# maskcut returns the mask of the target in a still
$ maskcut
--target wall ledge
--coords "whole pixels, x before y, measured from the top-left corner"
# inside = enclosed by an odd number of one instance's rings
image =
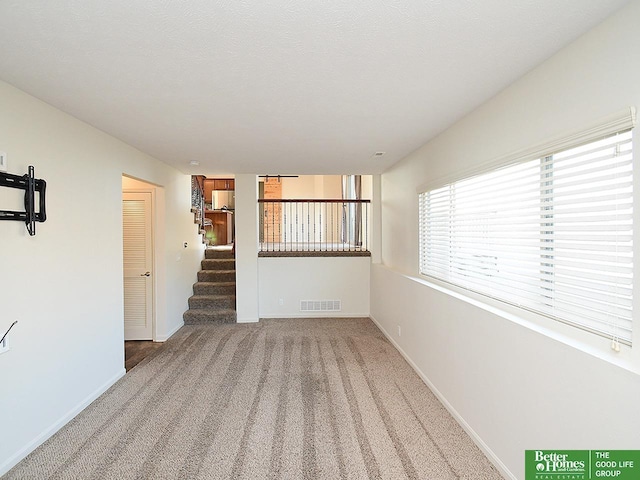
[[[371,267],[376,267],[452,297],[476,307],[535,332],[543,336],[566,345],[618,367],[640,376],[640,354],[629,346],[620,344],[620,352],[614,352],[610,347],[610,340],[552,319],[458,287],[426,277],[420,277],[396,270],[386,265],[380,264],[375,264]]]

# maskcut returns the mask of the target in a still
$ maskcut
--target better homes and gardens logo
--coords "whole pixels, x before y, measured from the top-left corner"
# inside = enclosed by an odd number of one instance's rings
[[[529,467],[534,466],[535,477],[529,477],[529,468],[527,468],[527,480],[531,478],[535,480],[587,480],[589,457],[588,451],[551,451],[536,450],[532,451],[527,451],[526,466]]]
[[[640,450],[526,450],[525,455],[525,480],[590,480],[612,478],[619,480],[640,480]]]

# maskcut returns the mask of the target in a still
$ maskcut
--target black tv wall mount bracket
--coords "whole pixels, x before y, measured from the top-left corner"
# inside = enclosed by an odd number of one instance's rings
[[[25,212],[18,211],[0,210],[0,220],[11,220],[24,221],[29,235],[34,236],[36,233],[35,222],[46,222],[46,201],[45,197],[46,187],[46,182],[41,179],[36,179],[34,175],[34,167],[29,165],[27,174],[21,176],[0,172],[0,187],[7,187],[25,190],[24,200]],[[35,212],[35,194],[37,191],[39,195],[39,211]]]

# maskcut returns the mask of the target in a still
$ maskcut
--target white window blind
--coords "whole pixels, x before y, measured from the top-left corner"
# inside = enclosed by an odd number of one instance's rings
[[[629,130],[535,159],[518,163],[465,179],[420,194],[420,273],[439,279],[551,317],[593,332],[630,344],[632,323],[632,138]]]

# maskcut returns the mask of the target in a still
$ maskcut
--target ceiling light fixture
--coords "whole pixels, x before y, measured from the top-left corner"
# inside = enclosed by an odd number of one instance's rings
[[[387,152],[377,151],[379,152],[375,152],[373,156],[376,157],[382,157]]]
[[[199,166],[200,164],[200,162],[196,160],[192,160],[188,163],[192,166]]]

